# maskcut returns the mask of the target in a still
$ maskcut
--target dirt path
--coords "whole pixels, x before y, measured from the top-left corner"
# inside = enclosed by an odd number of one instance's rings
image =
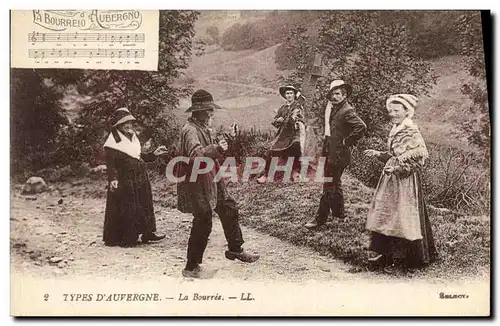
[[[159,275],[179,277],[185,262],[185,255],[191,220],[190,216],[171,209],[156,208],[158,229],[167,234],[167,238],[158,243],[131,248],[105,247],[102,241],[102,227],[105,205],[105,200],[74,197],[62,198],[63,202],[58,204],[61,197],[44,194],[34,197],[13,195],[11,203],[11,248],[12,272],[17,273],[26,273],[37,276],[50,277],[79,275],[96,276],[111,276],[125,279],[138,276],[147,278]],[[349,274],[350,266],[329,258],[321,256],[306,248],[298,247],[248,228],[242,228],[247,248],[262,254],[261,260],[252,265],[226,260],[223,255],[226,245],[219,219],[215,219],[213,230],[205,256],[205,264],[220,268],[216,278],[225,279],[231,278],[245,280],[275,280],[301,282],[311,280],[349,280],[379,277],[367,273]],[[55,265],[48,262],[51,257],[59,257],[63,260]]]
[[[161,202],[155,202],[158,230],[167,234],[166,239],[157,243],[130,248],[106,247],[102,241],[102,228],[105,206],[105,199],[95,198],[86,198],[87,194],[62,197],[47,193],[34,196],[20,196],[14,190],[11,199],[11,270],[13,274],[50,278],[70,278],[75,276],[98,277],[110,277],[121,279],[154,278],[162,275],[175,278],[182,278],[181,271],[184,266],[187,244],[192,218],[189,214],[183,214],[173,209],[161,207]],[[226,243],[219,220],[214,218],[213,229],[205,255],[204,264],[220,269],[215,278],[253,281],[306,283],[310,281],[355,282],[384,282],[393,280],[395,276],[366,272],[352,272],[352,266],[321,255],[311,249],[299,247],[247,227],[242,227],[246,248],[261,253],[261,258],[256,264],[246,264],[225,259],[224,254]],[[438,283],[447,278],[445,274],[442,278],[420,278],[412,281],[419,282]],[[48,261],[57,256],[61,261],[55,264]]]

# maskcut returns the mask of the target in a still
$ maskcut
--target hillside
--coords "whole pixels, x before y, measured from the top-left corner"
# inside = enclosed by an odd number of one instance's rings
[[[194,57],[190,67],[185,73],[195,80],[194,86],[203,88],[213,93],[215,98],[227,111],[218,113],[219,122],[225,124],[230,121],[239,121],[246,128],[255,127],[267,129],[271,127],[269,122],[274,114],[273,110],[278,108],[283,103],[278,93],[277,74],[287,73],[278,71],[274,62],[276,46],[260,51],[247,50],[243,51],[224,51],[220,50],[198,57]],[[462,63],[462,56],[450,56],[431,61],[434,74],[438,77],[436,85],[430,90],[429,95],[420,97],[420,105],[415,118],[424,136],[428,141],[450,146],[464,148],[468,146],[467,141],[457,129],[458,125],[470,118],[466,110],[471,103],[469,99],[461,93],[460,89],[463,84],[471,80]],[[181,110],[189,107],[189,99],[185,99],[181,105]]]

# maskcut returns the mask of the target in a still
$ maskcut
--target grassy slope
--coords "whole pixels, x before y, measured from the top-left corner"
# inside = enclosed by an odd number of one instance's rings
[[[226,99],[235,98],[244,94],[250,96],[267,97],[269,101],[250,108],[228,108],[236,120],[245,121],[245,125],[269,129],[268,119],[273,115],[272,110],[282,102],[277,92],[276,75],[284,73],[277,70],[274,63],[274,54],[276,46],[260,51],[251,50],[230,52],[218,51],[199,57],[195,57],[189,69],[185,72],[198,81],[196,86],[209,88],[217,99]],[[462,57],[458,56],[439,58],[431,62],[434,72],[438,77],[437,83],[430,91],[429,96],[420,96],[420,104],[416,114],[415,119],[427,141],[443,145],[462,148],[468,148],[466,139],[456,126],[469,119],[467,109],[471,103],[469,99],[461,93],[460,88],[465,83],[472,80],[462,63]],[[247,89],[239,86],[231,87],[224,85],[206,83],[207,79],[223,80],[246,84],[266,86],[276,90],[272,93],[265,93],[261,91]]]
[[[320,252],[364,268],[368,252],[368,234],[365,230],[366,216],[371,201],[373,190],[346,174],[343,178],[347,216],[346,220],[332,219],[317,231],[310,231],[302,226],[314,216],[318,207],[321,190],[321,185],[316,183],[300,184],[273,184],[259,185],[252,183],[233,186],[231,191],[239,201],[243,223],[282,239],[287,240],[295,244],[309,246]],[[440,259],[427,270],[419,273],[458,275],[473,274],[486,271],[489,267],[490,227],[489,217],[456,216],[452,214],[442,215],[436,212],[430,212],[430,218]]]

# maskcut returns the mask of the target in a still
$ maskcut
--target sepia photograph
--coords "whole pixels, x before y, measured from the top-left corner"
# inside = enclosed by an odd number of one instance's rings
[[[464,316],[487,317],[491,315],[491,125],[492,13],[488,10],[288,10],[35,9],[10,11],[10,315],[19,316]]]

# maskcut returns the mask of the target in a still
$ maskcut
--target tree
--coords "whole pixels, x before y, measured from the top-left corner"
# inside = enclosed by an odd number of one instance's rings
[[[292,36],[293,43],[289,43],[290,48],[287,52],[291,54],[296,64],[296,69],[287,81],[296,84],[302,84],[302,80],[312,64],[312,52],[318,52],[324,54],[324,63],[329,74],[318,81],[317,91],[314,95],[313,107],[309,110],[318,117],[320,122],[324,111],[329,84],[334,79],[342,79],[353,85],[354,90],[350,100],[368,126],[369,134],[380,137],[386,137],[387,116],[385,106],[385,101],[388,96],[395,93],[410,93],[419,96],[427,94],[429,88],[435,81],[435,77],[431,73],[431,67],[427,62],[413,57],[411,52],[413,39],[409,35],[408,27],[400,23],[386,23],[383,12],[369,11],[341,11],[337,12],[324,12],[320,18],[320,28],[318,34],[318,40],[313,49],[302,46],[305,41],[304,32],[300,33],[301,37]],[[292,35],[298,31],[291,31]]]
[[[68,122],[59,103],[61,93],[56,90],[54,85],[46,78],[32,69],[11,69],[11,76],[10,130],[11,140],[11,159],[12,173],[16,174],[26,170],[42,168],[43,164],[50,163],[51,159],[50,154],[56,149],[55,139],[59,129]]]
[[[457,28],[459,32],[462,47],[461,52],[465,57],[464,61],[470,75],[476,78],[474,81],[463,85],[462,89],[462,93],[468,96],[472,101],[472,106],[469,108],[470,118],[463,122],[462,129],[467,133],[470,144],[475,145],[486,152],[489,152],[491,141],[490,128],[490,120],[486,79],[486,75],[484,54],[485,50],[483,41],[481,16],[479,12],[467,12],[460,17],[457,22]]]

